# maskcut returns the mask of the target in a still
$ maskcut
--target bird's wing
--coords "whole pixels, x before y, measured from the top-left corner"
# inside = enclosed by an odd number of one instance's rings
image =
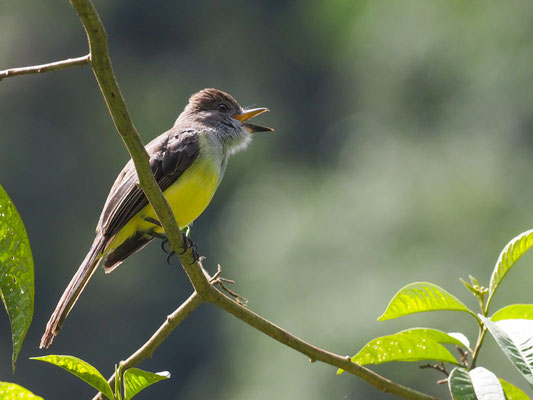
[[[200,147],[197,131],[192,129],[183,130],[172,128],[155,139],[146,146],[147,151],[150,156],[150,166],[156,181],[163,192],[184,173],[199,155]],[[97,227],[97,231],[105,236],[112,237],[138,212],[147,205],[148,201],[138,183],[138,178],[132,161],[130,160],[118,176],[108,196]]]

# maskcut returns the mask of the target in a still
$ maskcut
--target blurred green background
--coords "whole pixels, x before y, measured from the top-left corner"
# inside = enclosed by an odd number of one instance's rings
[[[258,135],[248,150],[233,157],[214,202],[193,226],[193,236],[212,273],[220,262],[226,277],[236,279],[235,291],[248,298],[250,308],[305,340],[336,353],[352,355],[371,338],[418,325],[465,333],[475,342],[475,324],[471,316],[448,313],[424,314],[386,322],[375,321],[397,290],[412,281],[430,281],[448,289],[474,308],[477,304],[457,279],[472,274],[486,284],[500,250],[513,236],[533,226],[531,171],[533,167],[533,3],[521,1],[295,1],[94,1],[107,28],[114,69],[135,122],[145,142],[171,126],[192,92],[211,86],[230,92],[245,106],[268,106],[272,111],[257,122],[276,128],[276,133]],[[0,181],[15,203],[25,223],[34,253],[36,277],[36,312],[14,377],[11,373],[8,318],[0,312],[0,379],[19,383],[47,399],[91,398],[94,390],[59,369],[27,360],[31,355],[71,354],[87,360],[109,376],[115,363],[131,354],[192,291],[180,266],[167,264],[158,244],[152,244],[107,277],[100,269],[88,286],[50,351],[38,351],[38,342],[56,302],[88,250],[108,190],[128,157],[112,123],[89,67],[8,79],[0,82]],[[139,395],[138,399],[320,399],[339,400],[391,398],[350,375],[335,376],[335,368],[309,361],[212,306],[203,305],[179,327],[142,368],[153,371],[169,370],[173,377]],[[43,63],[87,54],[87,43],[80,23],[67,1],[3,0],[0,4],[0,69]],[[372,368],[390,378],[431,394],[447,397],[447,388],[434,382],[443,377],[435,371],[419,370],[416,364],[392,364]],[[507,278],[493,304],[494,309],[511,302],[531,302],[531,256],[526,256]],[[520,377],[489,338],[478,363],[524,388]]]

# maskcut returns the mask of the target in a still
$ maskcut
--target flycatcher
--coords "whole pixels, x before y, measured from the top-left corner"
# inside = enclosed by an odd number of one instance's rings
[[[231,95],[215,89],[205,89],[192,95],[187,105],[176,121],[173,127],[150,142],[146,147],[150,160],[151,169],[172,210],[179,227],[184,228],[193,222],[207,207],[222,179],[230,155],[245,148],[250,143],[253,132],[274,131],[270,128],[251,124],[245,121],[269,110],[265,108],[243,109]],[[87,283],[101,261],[107,273],[111,272],[129,256],[142,248],[155,237],[161,237],[163,230],[159,225],[154,212],[138,183],[138,177],[131,159],[118,176],[107,198],[96,229],[96,236],[88,253],[63,294],[48,323],[40,344],[41,348],[50,346]]]

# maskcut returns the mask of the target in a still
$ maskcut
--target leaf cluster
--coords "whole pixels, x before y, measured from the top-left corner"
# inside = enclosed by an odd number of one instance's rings
[[[510,383],[496,377],[494,373],[484,367],[476,366],[476,361],[483,344],[487,331],[493,336],[503,353],[533,389],[533,304],[514,304],[501,308],[489,317],[490,303],[504,279],[515,264],[533,245],[533,229],[514,237],[504,248],[500,254],[493,270],[488,288],[481,286],[476,278],[470,276],[470,282],[460,279],[470,293],[478,299],[479,311],[472,310],[456,297],[441,287],[429,282],[418,282],[407,285],[396,293],[378,320],[382,321],[420,312],[441,311],[463,312],[471,315],[478,328],[478,336],[475,347],[471,348],[469,339],[463,334],[455,332],[446,333],[438,330],[427,328],[412,328],[394,334],[376,338],[367,343],[359,352],[352,357],[352,361],[360,365],[378,364],[393,361],[416,362],[427,360],[437,363],[422,366],[437,369],[445,374],[452,397],[457,400],[530,399],[523,391]],[[453,355],[443,344],[452,344],[456,346],[459,357]],[[445,364],[451,364],[453,369],[448,373]]]

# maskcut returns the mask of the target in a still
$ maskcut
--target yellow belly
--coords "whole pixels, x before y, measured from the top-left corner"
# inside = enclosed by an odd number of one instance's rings
[[[180,228],[182,228],[190,224],[202,213],[209,204],[218,186],[220,170],[209,160],[198,160],[190,167],[185,172],[177,181],[163,192],[174,214],[176,220]],[[120,230],[107,247],[106,253],[116,248],[137,231],[154,231],[158,233],[162,233],[163,229],[145,220],[147,218],[157,219],[154,211],[151,205],[147,205],[138,213]]]

